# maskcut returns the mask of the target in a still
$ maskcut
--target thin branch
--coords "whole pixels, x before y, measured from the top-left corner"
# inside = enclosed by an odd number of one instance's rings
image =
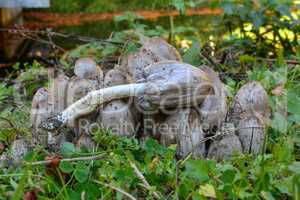
[[[106,187],[108,187],[121,193],[128,197],[129,199],[134,200],[138,200],[130,194],[123,190],[117,187],[110,184],[109,184],[95,180],[92,181],[98,184],[102,185]]]
[[[286,62],[287,64],[296,65],[300,63],[296,60],[284,60],[284,62]],[[257,58],[261,60],[266,60],[268,62],[272,62],[272,63],[277,61],[277,59],[273,59],[261,58]]]
[[[23,36],[29,34],[37,34],[49,36],[53,36],[76,40],[84,42],[99,42],[105,44],[113,44],[119,46],[123,46],[124,44],[120,42],[117,42],[109,40],[104,40],[91,37],[83,36],[79,36],[72,34],[66,34],[52,31],[48,30],[34,30],[19,28],[12,29],[6,28],[0,28],[0,32],[6,32],[14,34],[18,34]]]
[[[147,189],[151,192],[152,190],[152,188],[141,172],[139,170],[135,164],[134,163],[134,162],[129,159],[128,159],[130,166],[131,166],[138,177],[142,182],[143,184],[146,188]],[[153,194],[156,199],[161,199],[161,196],[155,191],[153,191]]]
[[[70,162],[81,161],[85,161],[98,160],[104,157],[105,154],[101,154],[99,155],[91,156],[81,157],[69,158],[61,159],[60,162]],[[34,162],[26,162],[25,164],[33,166],[40,165],[46,165],[51,163],[52,162],[52,158],[51,160],[40,161]]]

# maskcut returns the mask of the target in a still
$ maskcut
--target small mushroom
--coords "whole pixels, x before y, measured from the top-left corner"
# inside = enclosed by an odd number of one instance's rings
[[[11,150],[11,155],[12,159],[16,162],[18,162],[22,161],[23,157],[25,156],[28,151],[28,147],[24,140],[22,139],[18,139],[16,140],[12,143]]]
[[[221,123],[225,121],[227,110],[226,93],[225,88],[223,84],[219,78],[218,74],[215,72],[210,68],[206,66],[200,66],[200,69],[204,70],[210,77],[212,81],[212,87],[208,95],[204,100],[201,105],[199,109],[200,114],[202,123],[206,125],[205,127],[209,127],[211,129],[215,127],[220,128]]]
[[[60,74],[54,79],[50,85],[49,90],[48,88],[49,94],[49,98],[48,105],[51,109],[50,110],[52,111],[51,116],[60,112],[65,108],[67,107],[66,100],[66,95],[68,87],[69,79],[69,78],[62,74]]]
[[[83,134],[79,137],[79,138],[76,143],[76,148],[79,149],[82,147],[84,147],[88,149],[93,149],[95,147],[95,143],[90,136],[91,135],[89,135],[85,133]]]
[[[81,58],[76,61],[74,69],[74,73],[76,76],[72,78],[69,82],[68,88],[67,89],[67,93],[65,93],[65,96],[67,100],[67,105],[70,105],[87,94],[89,92],[99,89],[103,86],[103,73],[101,69],[96,64],[92,59],[88,58]]]
[[[241,143],[239,139],[235,134],[235,132],[234,125],[229,123],[230,124],[223,124],[223,126],[221,129],[219,138],[214,139],[210,145],[208,151],[207,158],[214,159],[218,161],[220,161],[224,159],[228,159],[232,157],[233,155],[237,153],[237,154],[242,153],[242,147]]]
[[[106,105],[102,106],[104,107],[99,110],[99,115],[97,121],[101,127],[107,129],[111,129],[113,134],[121,136],[133,136],[135,132],[135,119],[136,115],[133,114],[130,101],[125,102],[126,98],[122,100],[113,100]],[[123,72],[117,69],[112,69],[105,74],[104,84],[106,87],[120,85],[127,83],[126,77]]]
[[[105,75],[104,81],[104,85],[105,87],[109,87],[119,85],[126,84],[127,82],[126,78],[126,74],[123,74],[125,73],[117,69],[111,69],[113,70],[109,70]]]
[[[152,37],[154,38],[149,38],[144,41],[143,44],[142,49],[147,49],[154,53],[154,54],[158,55],[163,58],[167,60],[180,61],[181,61],[181,57],[179,53],[176,49],[176,48],[166,42],[163,38],[157,37]]]
[[[96,64],[92,59],[88,58],[81,58],[76,61],[74,69],[74,73],[78,78],[83,79],[96,79],[100,82],[103,78],[103,73],[102,71]]]
[[[177,155],[180,157],[184,157],[191,153],[192,153],[194,157],[203,157],[205,152],[205,144],[201,142],[204,138],[204,133],[202,132],[200,118],[198,114],[195,110],[188,108],[184,109],[179,109],[177,113],[170,115],[164,122],[160,124],[159,128],[160,136],[160,141],[162,145],[168,146],[172,144],[177,144]]]
[[[159,140],[160,136],[160,131],[159,129],[161,125],[162,124],[164,123],[169,115],[163,113],[158,111],[159,112],[153,113],[144,113],[143,116],[143,128],[141,134],[140,132],[140,137],[145,138],[142,140],[144,140],[149,137],[154,138]],[[176,113],[176,114],[179,112],[174,111],[173,113],[177,112]],[[173,114],[172,113],[168,113],[171,114]]]
[[[101,126],[103,128],[107,129],[111,129],[113,134],[121,136],[133,136],[135,132],[135,121],[130,109],[130,103],[129,105],[124,102],[125,101],[119,100],[114,100],[106,105],[103,109],[100,110],[100,113],[98,118],[97,121]]]
[[[65,94],[67,103],[67,105],[70,105],[80,99],[86,95],[90,92],[96,90],[100,88],[100,85],[97,79],[95,79],[90,76],[89,77],[91,78],[87,78],[73,77],[69,82],[67,93]],[[98,112],[95,109],[95,111],[83,116],[71,122],[68,127],[72,129],[75,134],[77,138],[85,132],[86,132],[86,129],[90,129],[88,127],[96,121],[96,117]]]
[[[122,59],[122,61],[120,69],[124,71],[130,81],[132,81],[136,82],[143,79],[143,72],[144,68],[151,64],[161,61],[165,60],[165,59],[155,54],[149,50],[147,49],[142,49],[142,47],[139,51],[133,54],[130,54]]]
[[[143,79],[143,72],[144,68],[151,64],[153,64],[157,62],[171,60],[176,61],[180,61],[181,59],[180,55],[176,49],[165,41],[164,39],[156,37],[152,38],[147,38],[142,42],[142,46],[137,53],[130,54],[127,56],[123,57],[121,67],[133,80],[135,82],[139,81],[139,80]]]
[[[48,145],[53,146],[53,144],[51,143],[55,143],[54,147],[55,146],[59,146],[63,133],[64,132],[55,133],[51,133],[47,132],[40,127],[42,122],[43,121],[52,116],[57,114],[63,110],[66,106],[66,94],[69,81],[67,77],[62,74],[53,79],[47,91],[44,87],[39,89],[34,96],[32,103],[31,116],[31,120],[33,127],[33,140],[32,145],[39,144],[46,146]],[[51,140],[48,140],[50,136]],[[56,142],[53,141],[56,140]]]
[[[234,99],[233,106],[233,107],[229,115],[231,121],[233,121],[237,126],[239,122],[239,120],[254,116],[258,117],[261,120],[266,122],[270,116],[270,110],[268,101],[268,97],[267,93],[261,84],[258,82],[253,81],[246,84],[240,88]]]
[[[39,88],[41,89],[38,89],[33,98],[32,103],[31,114],[32,132],[32,136],[33,144],[31,145],[41,144],[46,145],[47,143],[47,131],[44,131],[46,130],[40,128],[40,124],[50,116],[52,112],[50,109],[51,108],[48,104],[49,96],[48,90],[44,88]]]
[[[265,128],[263,124],[259,121],[259,119],[254,116],[241,120],[237,128],[238,135],[242,144],[244,153],[249,153],[258,154],[262,152],[263,145],[265,137]]]
[[[269,120],[270,114],[270,110],[268,101],[268,97],[267,93],[261,84],[257,82],[250,82],[241,87],[236,96],[233,103],[233,107],[229,115],[232,122],[236,125],[237,129],[237,133],[242,143],[244,153],[251,153],[258,154],[262,149],[264,141],[265,135],[265,125]]]
[[[94,82],[87,79],[82,79],[77,77],[73,77],[69,82],[68,88],[66,93],[65,94],[67,105],[70,105],[78,100],[83,97],[90,92],[97,89],[98,85],[94,83]]]

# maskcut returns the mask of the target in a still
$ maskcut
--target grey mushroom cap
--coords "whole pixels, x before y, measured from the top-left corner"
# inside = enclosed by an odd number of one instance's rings
[[[270,112],[268,96],[266,91],[260,83],[258,82],[252,81],[254,82],[249,82],[242,86],[234,98],[233,107],[230,114],[230,118],[237,126],[239,120],[242,119],[249,118],[247,117],[255,116],[261,120],[264,121],[268,120],[270,116]]]
[[[142,42],[142,46],[139,50],[139,51],[128,55],[123,57],[121,67],[121,69],[129,75],[130,81],[136,82],[143,78],[143,72],[144,68],[151,64],[153,64],[162,61],[166,61],[171,60],[176,61],[180,61],[181,59],[179,52],[174,47],[169,44],[163,39],[158,37],[153,37],[155,38],[146,38]]]
[[[212,86],[211,84],[212,82],[210,78],[207,73],[200,69],[188,64],[175,61],[164,61],[162,62],[155,63],[146,67],[143,74],[145,78],[142,82],[147,83],[146,87],[145,94],[139,97],[139,103],[142,109],[146,110],[150,110],[155,109],[159,107],[189,107],[196,106],[204,100]]]
[[[154,53],[154,54],[158,55],[162,58],[166,59],[167,60],[171,60],[180,61],[181,59],[181,57],[177,49],[168,43],[162,38],[158,37],[152,37],[154,38],[149,38],[144,41],[143,44],[142,49],[147,49]]]
[[[97,73],[97,66],[95,62],[92,59],[88,58],[81,58],[77,60],[75,64],[74,71],[75,75],[80,78],[94,78]]]
[[[110,87],[112,86],[125,84],[127,83],[126,74],[120,70],[116,69],[113,69],[106,72],[104,79],[104,86],[106,87]]]

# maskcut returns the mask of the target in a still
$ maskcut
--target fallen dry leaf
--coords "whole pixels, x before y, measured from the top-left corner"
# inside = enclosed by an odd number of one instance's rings
[[[24,194],[23,200],[37,200],[37,196],[35,191],[33,190],[29,191]]]
[[[59,164],[61,159],[62,159],[62,157],[57,155],[53,155],[55,156],[47,156],[46,155],[45,160],[51,160],[51,161],[47,166],[53,169],[57,168]]]
[[[275,95],[276,96],[282,96],[284,93],[284,89],[283,85],[279,85],[277,86],[273,89],[271,90],[271,94]]]
[[[5,150],[5,146],[3,142],[0,142],[0,154]]]

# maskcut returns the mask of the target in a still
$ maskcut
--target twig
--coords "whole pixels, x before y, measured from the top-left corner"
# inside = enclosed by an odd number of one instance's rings
[[[284,60],[284,62],[288,63],[286,64],[291,64],[296,65],[300,63],[296,60]],[[272,62],[272,63],[277,61],[277,59],[273,59],[263,58],[257,58],[260,60],[266,60],[268,62]]]
[[[128,160],[130,165],[134,170],[134,171],[138,177],[143,183],[143,184],[146,188],[147,189],[150,191],[152,191],[152,188],[141,172],[139,170],[135,164],[129,159]],[[153,191],[153,194],[156,199],[161,199],[161,196],[155,191]]]
[[[93,160],[97,160],[103,158],[105,154],[101,154],[99,155],[91,156],[81,157],[69,158],[61,159],[60,162],[69,162],[82,161]],[[51,163],[52,162],[52,158],[51,160],[40,161],[34,162],[26,162],[25,164],[33,166],[40,165],[46,165]]]
[[[117,188],[117,187],[110,184],[109,184],[95,180],[92,181],[94,182],[101,185],[108,187],[119,192],[123,194],[132,200],[138,200],[130,194],[123,190],[119,188]]]
[[[91,37],[82,36],[78,36],[73,34],[66,34],[52,31],[48,30],[34,30],[18,28],[13,29],[5,28],[0,28],[0,32],[6,32],[14,34],[18,34],[23,36],[29,34],[37,34],[49,36],[53,36],[60,37],[68,39],[72,39],[84,42],[98,42],[108,44],[113,44],[119,46],[123,46],[124,44],[120,42],[117,42],[109,40],[104,40]]]

